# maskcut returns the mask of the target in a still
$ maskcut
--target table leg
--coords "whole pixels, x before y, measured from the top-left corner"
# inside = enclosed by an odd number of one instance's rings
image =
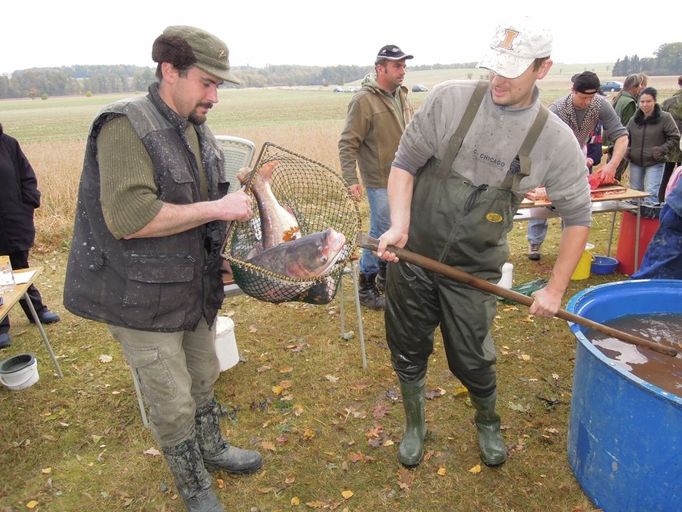
[[[362,365],[363,369],[367,369],[367,364],[365,344],[364,333],[364,328],[361,308],[359,296],[359,272],[355,261],[351,262],[353,286],[354,284],[354,296],[358,326],[359,335],[362,359]]]
[[[610,255],[612,244],[612,240],[614,232],[617,211],[614,211],[612,215],[612,220],[611,224],[609,240],[607,250],[607,256],[610,257]]]
[[[27,291],[24,295],[24,298],[28,306],[33,318],[36,325],[37,326],[42,337],[45,345],[56,368],[59,377],[63,377],[62,372],[55,355],[49,342],[48,338],[40,321],[39,317],[36,312],[31,300]]]
[[[638,272],[639,254],[640,228],[641,222],[641,199],[637,199],[637,209],[636,230],[635,234],[634,263],[634,273]]]

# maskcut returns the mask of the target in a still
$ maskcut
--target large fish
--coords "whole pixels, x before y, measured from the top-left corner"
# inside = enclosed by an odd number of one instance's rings
[[[262,235],[262,250],[267,250],[283,242],[294,240],[301,237],[299,225],[294,215],[280,205],[272,191],[270,184],[273,173],[279,164],[277,159],[263,164],[253,177],[251,187],[258,206],[260,221],[260,228]],[[237,177],[242,185],[246,184],[250,171],[249,167],[245,167],[239,171]]]
[[[320,276],[329,271],[343,253],[346,241],[345,236],[331,228],[327,230],[310,234],[292,241],[282,243],[265,250],[248,260],[251,264],[284,276],[299,278],[314,278]]]

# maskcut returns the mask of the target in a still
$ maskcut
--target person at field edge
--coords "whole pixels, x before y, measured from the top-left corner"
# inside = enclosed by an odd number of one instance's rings
[[[369,235],[375,238],[388,229],[390,220],[386,187],[391,164],[403,132],[413,115],[413,109],[407,97],[408,91],[402,84],[405,76],[407,60],[414,57],[404,53],[398,46],[390,44],[380,48],[375,60],[375,72],[367,75],[362,82],[362,89],[352,99],[348,107],[345,126],[338,142],[339,153],[343,177],[349,185],[349,192],[357,200],[361,199],[364,184],[369,205],[370,221]],[[360,303],[371,309],[384,309],[385,301],[383,290],[385,285],[386,265],[372,251],[363,250],[360,262]],[[358,181],[356,163],[362,179],[362,186]]]
[[[389,263],[387,273],[385,323],[392,364],[399,380],[407,424],[398,451],[399,462],[406,466],[416,466],[423,460],[425,427],[424,394],[428,358],[432,352],[435,327],[440,327],[449,368],[470,393],[482,462],[492,467],[504,463],[507,456],[496,407],[497,395],[495,346],[490,332],[496,309],[496,296],[398,259],[387,246],[398,246],[454,267],[496,284],[509,254],[507,236],[525,193],[543,184],[564,222],[559,254],[546,287],[534,291],[530,314],[551,317],[557,312],[571,276],[584,249],[591,222],[589,185],[585,175],[585,158],[570,129],[540,103],[536,81],[545,78],[551,66],[552,34],[526,18],[518,22],[499,26],[489,48],[478,67],[490,70],[490,81],[446,81],[433,89],[406,129],[393,162],[388,183],[391,226],[380,238],[377,254]]]
[[[259,452],[233,447],[223,437],[219,426],[220,408],[214,396],[214,384],[219,375],[219,364],[215,350],[216,316],[224,297],[221,275],[221,249],[229,220],[247,221],[251,215],[251,199],[243,190],[227,195],[228,185],[223,176],[224,155],[205,122],[210,109],[218,102],[218,88],[224,81],[239,83],[231,72],[225,42],[202,29],[186,26],[168,26],[151,46],[158,82],[151,85],[147,96],[112,103],[99,113],[91,126],[80,184],[73,239],[68,260],[63,303],[75,315],[107,323],[112,336],[121,343],[124,355],[138,377],[149,409],[150,427],[162,450],[188,511],[193,512],[224,511],[213,489],[209,470],[222,470],[233,473],[251,473],[261,468],[262,460]]]
[[[549,106],[549,110],[555,114],[570,127],[579,144],[584,151],[592,133],[596,125],[601,122],[603,126],[603,131],[609,139],[615,141],[613,155],[600,169],[604,182],[609,183],[614,181],[617,169],[625,155],[628,143],[627,130],[621,123],[612,106],[606,98],[598,94],[600,83],[598,76],[589,70],[573,76],[571,92],[567,95],[558,99]],[[528,259],[535,261],[541,260],[541,246],[547,234],[548,224],[547,219],[531,219],[528,221],[527,236],[529,244]],[[585,160],[585,166],[589,168],[589,160]]]
[[[627,125],[630,138],[630,145],[628,149],[628,154],[630,161],[630,187],[635,190],[645,191],[650,195],[644,199],[644,203],[657,205],[659,201],[659,194],[666,161],[669,153],[677,148],[680,141],[680,134],[673,116],[668,112],[663,111],[657,101],[657,90],[652,87],[647,87],[640,92],[637,110]]]
[[[672,97],[665,99],[661,105],[662,110],[671,114],[677,126],[678,130],[682,133],[682,74],[677,79],[679,89]],[[669,151],[659,192],[659,202],[663,202],[667,186],[674,169],[682,164],[682,150],[677,147]]]
[[[4,133],[3,127],[0,122],[0,256],[8,256],[13,270],[29,268],[29,251],[33,246],[35,237],[34,210],[39,207],[41,197],[35,172],[16,139]],[[61,318],[44,304],[40,292],[32,284],[27,291],[30,300],[41,323],[46,324],[58,322]],[[9,315],[0,322],[0,350],[11,345],[11,338],[9,334],[10,324]],[[19,303],[30,323],[35,322],[27,302],[22,299]]]
[[[625,78],[622,89],[612,98],[611,103],[623,126],[626,126],[634,114],[637,108],[637,99],[641,90],[644,88],[643,83],[647,75],[639,74],[631,74]],[[628,160],[623,158],[616,171],[615,179],[621,181],[624,172],[628,165]],[[614,147],[613,141],[609,141],[608,155],[612,156]]]

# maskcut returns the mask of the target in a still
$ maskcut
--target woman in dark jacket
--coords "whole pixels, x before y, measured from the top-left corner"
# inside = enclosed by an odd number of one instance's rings
[[[33,219],[34,209],[40,207],[40,194],[35,173],[16,140],[3,132],[2,124],[0,124],[0,255],[9,256],[13,270],[28,268],[28,257],[35,238],[35,229]],[[46,324],[56,322],[60,319],[56,313],[49,311],[42,301],[40,294],[35,286],[30,286],[28,294],[41,322]],[[10,345],[11,340],[8,332],[10,327],[9,315],[0,322],[0,349]],[[21,305],[29,321],[33,321],[30,311],[23,299]]]
[[[657,92],[653,87],[647,87],[641,91],[639,99],[639,107],[627,125],[629,133],[630,188],[647,192],[651,195],[644,202],[658,203],[658,194],[664,170],[667,154],[679,144],[680,134],[673,118],[668,112],[664,112],[656,102]]]

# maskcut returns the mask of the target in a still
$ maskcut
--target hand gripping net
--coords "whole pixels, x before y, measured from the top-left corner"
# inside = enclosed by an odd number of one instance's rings
[[[266,141],[262,148],[254,170],[259,170],[262,165],[273,160],[278,160],[279,164],[274,172],[270,183],[273,193],[281,205],[291,211],[298,221],[302,236],[332,228],[346,236],[346,243],[341,255],[328,272],[313,279],[292,277],[279,274],[246,262],[247,255],[262,239],[260,218],[257,205],[254,198],[252,220],[245,222],[232,222],[227,233],[224,255],[230,263],[236,283],[244,293],[263,301],[275,303],[291,301],[301,301],[320,304],[331,301],[342,273],[356,247],[356,237],[360,228],[360,218],[357,202],[349,195],[345,181],[334,171],[322,164]],[[245,186],[245,192],[252,194],[253,170]],[[324,288],[332,291],[322,299],[317,291]]]

